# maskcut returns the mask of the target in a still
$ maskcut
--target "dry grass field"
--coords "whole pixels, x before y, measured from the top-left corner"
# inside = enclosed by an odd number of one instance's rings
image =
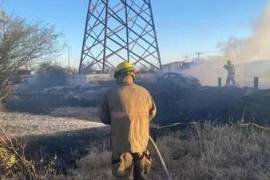
[[[209,124],[206,124],[201,127],[192,128],[186,133],[180,132],[157,138],[157,143],[167,163],[173,179],[194,180],[264,180],[268,180],[270,176],[270,132],[262,131],[253,127],[248,127],[242,128],[237,125],[231,126],[221,126],[215,127]],[[78,169],[70,171],[70,176],[76,179],[92,179],[107,180],[112,179],[110,168],[110,152],[103,148],[99,149],[95,148],[86,157],[78,161]],[[152,153],[155,159],[150,177],[151,180],[161,180],[165,179],[163,171],[156,158],[156,154]]]
[[[198,180],[262,180],[268,180],[270,176],[270,133],[268,129],[261,129],[252,125],[243,127],[238,124],[219,126],[206,123],[202,125],[193,125],[186,129],[156,137],[157,144],[161,151],[168,166],[173,179]],[[46,133],[53,133],[54,137],[48,140],[51,144],[55,139],[58,144],[62,143],[60,147],[66,148],[65,143],[75,138],[68,132],[55,133],[58,126],[58,131],[63,131],[68,127],[71,132],[77,128],[76,140],[85,138],[89,141],[83,141],[83,144],[90,143],[86,154],[77,157],[74,161],[75,166],[67,168],[64,172],[59,169],[57,159],[52,158],[41,166],[37,163],[41,162],[42,158],[35,162],[38,174],[41,179],[65,179],[100,180],[108,180],[112,179],[110,162],[111,158],[109,143],[107,140],[108,134],[102,139],[98,141],[92,139],[99,135],[96,130],[94,134],[90,133],[91,129],[105,128],[100,124],[86,121],[71,119],[56,118],[48,116],[41,116],[13,113],[8,113],[7,117],[13,120],[20,130],[23,135],[23,131],[32,132],[34,134],[41,134],[40,139],[44,138]],[[149,147],[154,159],[153,167],[148,179],[153,180],[161,180],[166,179],[156,154],[151,146]],[[43,127],[39,129],[34,128],[30,130],[29,128],[21,129],[23,121],[30,122],[34,126],[38,125]],[[48,124],[53,124],[54,128],[50,128]],[[37,123],[38,119],[45,122]],[[15,175],[13,178],[21,179]],[[58,146],[52,146],[58,150]],[[27,121],[21,118],[29,119]],[[37,131],[42,131],[42,133],[38,133]],[[66,139],[67,141],[59,140]],[[48,130],[41,130],[44,128]]]

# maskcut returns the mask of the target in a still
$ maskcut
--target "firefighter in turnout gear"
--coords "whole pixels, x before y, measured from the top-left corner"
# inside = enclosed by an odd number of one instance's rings
[[[228,86],[232,84],[234,86],[236,85],[235,76],[235,67],[230,60],[228,60],[226,65],[224,65],[224,67],[227,71],[227,73],[226,86]]]
[[[135,70],[132,64],[128,62],[121,62],[116,68],[114,76],[117,83],[117,87],[110,90],[105,94],[103,101],[100,107],[100,118],[102,122],[111,126],[112,163],[112,170],[113,174],[116,179],[124,179],[145,180],[150,170],[152,160],[149,152],[147,148],[149,140],[149,124],[156,114],[156,107],[152,97],[148,91],[134,82],[135,76]]]

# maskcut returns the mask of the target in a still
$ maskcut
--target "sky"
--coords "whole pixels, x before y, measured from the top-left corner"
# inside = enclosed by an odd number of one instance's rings
[[[252,27],[256,17],[260,15],[269,0],[152,0],[153,11],[157,32],[161,55],[163,63],[181,60],[186,56],[193,57],[196,52],[208,52],[217,51],[217,44],[225,41],[232,37],[246,38],[252,33]],[[58,33],[62,34],[61,39],[67,43],[71,48],[72,65],[76,67],[79,62],[83,36],[88,0],[0,0],[2,7],[8,12],[26,19],[31,22],[41,22],[47,24],[53,25]],[[59,58],[59,60],[64,66],[67,65],[67,48]]]

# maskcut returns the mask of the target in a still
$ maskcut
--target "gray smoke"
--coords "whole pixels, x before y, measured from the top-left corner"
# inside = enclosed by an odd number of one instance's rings
[[[190,74],[196,77],[200,80],[202,84],[207,85],[217,85],[217,78],[220,77],[226,78],[226,73],[223,66],[229,58],[236,66],[238,84],[242,84],[247,81],[252,81],[254,76],[259,76],[261,80],[270,81],[270,1],[268,3],[260,16],[256,18],[253,24],[252,35],[249,37],[244,39],[236,38],[230,38],[227,42],[219,43],[218,47],[220,48],[222,56],[218,56],[208,57],[206,61],[201,63],[186,71],[186,73]]]

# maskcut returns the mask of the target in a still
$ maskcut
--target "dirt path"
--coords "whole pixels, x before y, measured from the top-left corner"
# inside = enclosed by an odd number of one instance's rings
[[[50,135],[58,133],[68,132],[73,131],[85,129],[97,128],[106,127],[102,123],[94,122],[87,120],[83,120],[75,118],[63,117],[56,117],[45,115],[37,115],[22,113],[5,113],[1,112],[2,118],[0,118],[0,123],[5,129],[12,137],[34,136],[41,135]]]
[[[109,127],[97,122],[92,122],[88,120],[83,120],[75,118],[61,117],[56,117],[45,115],[37,115],[21,113],[8,113],[0,112],[0,123],[12,138],[16,138],[18,142],[22,142],[25,146],[25,154],[28,159],[32,160],[41,166],[49,163],[53,160],[58,169],[63,173],[68,169],[76,167],[76,161],[84,156],[93,148],[98,144],[109,142],[109,137],[110,129]]]
[[[9,113],[0,112],[0,123],[11,136],[21,142],[25,145],[25,154],[28,160],[33,160],[39,166],[45,166],[53,161],[58,170],[64,173],[71,168],[76,168],[76,161],[88,154],[91,149],[95,149],[98,147],[110,148],[110,128],[98,122],[93,122],[88,117],[85,121],[81,119],[89,116],[76,116],[81,113],[81,109],[74,108],[72,112],[70,108],[55,111],[50,115],[36,115],[23,113],[7,112]],[[86,108],[83,112],[90,112]],[[66,117],[56,117],[58,116],[68,116]],[[65,115],[64,111],[68,111]]]

